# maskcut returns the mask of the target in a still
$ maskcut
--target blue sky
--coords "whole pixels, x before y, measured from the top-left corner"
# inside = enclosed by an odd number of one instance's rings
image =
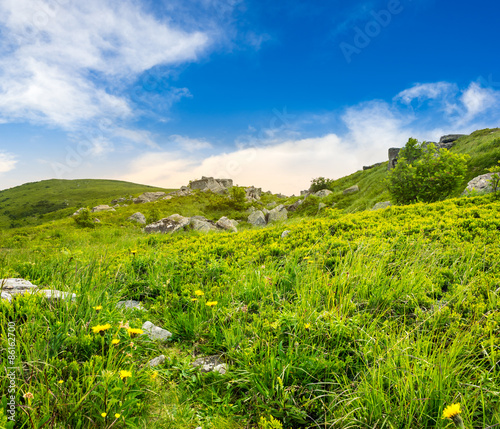
[[[291,194],[307,188],[314,177],[339,178],[370,164],[386,160],[388,147],[402,147],[409,137],[435,141],[443,134],[472,132],[477,129],[500,126],[500,62],[497,29],[500,4],[492,0],[466,1],[430,0],[310,1],[198,0],[74,1],[66,0],[2,0],[0,10],[0,189],[44,179],[108,178],[176,188],[204,175],[231,178],[239,185],[255,185],[267,190]]]

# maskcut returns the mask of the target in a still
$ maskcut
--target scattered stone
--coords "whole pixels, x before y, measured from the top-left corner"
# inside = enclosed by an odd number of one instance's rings
[[[277,206],[277,203],[275,202],[271,202],[267,204],[266,203],[266,207],[269,209],[271,209]]]
[[[166,195],[166,193],[164,192],[158,191],[160,192],[146,192],[133,199],[133,203],[135,204],[139,204],[153,202],[157,200],[158,200]]]
[[[155,367],[164,363],[166,359],[164,355],[161,355],[157,357],[152,359],[148,362],[148,365],[151,367]]]
[[[383,162],[381,162],[368,166],[363,166],[363,170],[366,170],[374,168],[379,166],[383,164]]]
[[[262,193],[262,189],[260,188],[256,188],[253,186],[245,188],[246,198],[247,201],[253,201],[260,200]]]
[[[189,223],[193,230],[204,232],[214,231],[218,229],[217,228],[213,222],[201,216],[194,216],[190,218],[190,223]]]
[[[83,207],[82,207],[80,208],[75,212],[74,212],[72,216],[75,216],[79,214],[84,210],[86,209]]]
[[[1,299],[3,300],[7,300],[10,304],[12,301],[12,297],[9,293],[5,292],[1,292]]]
[[[343,193],[344,195],[354,193],[359,191],[359,189],[358,185],[354,185],[344,190]]]
[[[29,293],[34,294],[39,294],[43,295],[46,299],[53,300],[57,300],[70,298],[72,300],[70,301],[75,301],[77,296],[75,293],[63,292],[58,290],[42,289],[40,290],[33,290],[29,291]]]
[[[91,210],[92,213],[104,211],[117,211],[112,207],[111,207],[108,205],[100,205],[93,207]]]
[[[375,204],[372,208],[372,210],[374,210],[383,209],[387,207],[392,206],[392,203],[390,201],[386,201],[384,202],[379,202]]]
[[[286,237],[290,234],[291,231],[289,230],[285,230],[281,235],[281,237],[282,239]]]
[[[441,137],[439,143],[450,143],[454,142],[460,138],[466,136],[466,134],[450,134]]]
[[[172,333],[162,328],[156,326],[152,323],[150,321],[146,321],[142,326],[142,328],[151,340],[155,340],[166,341],[172,336]]]
[[[176,232],[183,229],[190,223],[190,219],[182,216],[178,214],[175,214],[163,219],[145,226],[144,231],[147,233],[171,233]]]
[[[136,212],[127,219],[142,224],[146,224],[146,218],[142,213],[138,212]]]
[[[304,200],[300,200],[300,199],[298,200],[292,204],[287,206],[287,210],[292,212],[297,210],[298,207],[302,204]]]
[[[324,203],[320,202],[318,206],[318,211],[319,211],[323,208],[327,207],[328,206]]]
[[[255,226],[265,226],[266,224],[266,220],[265,216],[263,212],[259,210],[256,210],[249,215],[247,221],[251,224]]]
[[[142,311],[147,311],[142,305],[142,303],[138,301],[132,300],[122,300],[124,301],[120,301],[116,304],[116,308],[134,309]]]
[[[96,218],[94,218],[93,222],[96,223],[101,223],[100,219]]]
[[[327,189],[324,189],[317,191],[314,195],[321,198],[325,197],[333,193],[333,192]]]
[[[493,192],[493,189],[490,182],[489,182],[494,174],[500,174],[498,173],[488,173],[476,177],[469,181],[465,189],[461,195],[467,195],[475,191],[481,193],[489,193]]]
[[[189,183],[189,188],[193,190],[200,190],[204,192],[210,191],[214,193],[221,194],[227,193],[228,189],[232,187],[233,183],[232,179],[215,179],[212,177],[208,177],[202,176],[202,179],[193,181]]]
[[[120,197],[122,198],[115,199],[111,201],[111,204],[115,205],[117,204],[126,202],[128,199],[124,197]]]
[[[302,190],[300,193],[301,196],[308,196],[310,193],[310,191],[308,190]]]
[[[288,212],[286,208],[281,204],[280,205],[270,211],[267,215],[267,221],[268,223],[278,221],[282,221],[287,219]]]
[[[235,220],[230,219],[224,216],[225,217],[221,217],[216,223],[216,226],[221,229],[230,231],[235,232],[237,232],[237,226],[238,222]]]
[[[226,364],[221,361],[221,355],[213,355],[196,359],[192,364],[192,366],[197,367],[201,367],[201,372],[218,372],[221,374],[225,374],[227,370]]]
[[[276,197],[281,199],[285,199],[288,198],[286,195],[279,193],[274,195],[276,196]]]
[[[163,199],[170,199],[174,197],[175,196],[187,196],[192,195],[192,194],[191,190],[187,187],[186,186],[182,186],[178,191],[174,191],[169,193],[166,197],[162,198]]]

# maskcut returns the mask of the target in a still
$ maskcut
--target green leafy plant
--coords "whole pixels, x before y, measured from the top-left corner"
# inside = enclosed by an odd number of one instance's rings
[[[73,218],[77,225],[84,228],[94,228],[95,226],[96,225],[91,216],[91,211],[87,208],[83,208],[77,215],[73,216]]]
[[[493,174],[490,179],[489,182],[492,188],[493,194],[494,192],[495,197],[498,197],[498,191],[500,187],[500,161],[498,161],[498,165],[496,165],[486,170],[491,173],[496,173],[498,174]]]
[[[312,192],[316,192],[323,189],[330,189],[333,184],[334,180],[332,179],[328,179],[323,177],[320,177],[316,178],[311,181],[311,185],[309,189]]]
[[[388,187],[392,197],[397,203],[406,204],[418,201],[431,202],[442,200],[448,196],[462,183],[466,173],[468,156],[453,153],[446,149],[437,149],[433,143],[419,143],[416,139],[410,138],[405,147],[401,150],[399,158],[395,168],[391,170],[388,176]]]

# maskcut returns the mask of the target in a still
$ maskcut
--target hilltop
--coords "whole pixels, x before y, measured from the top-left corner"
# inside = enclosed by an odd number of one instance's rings
[[[72,180],[52,179],[28,183],[12,188],[0,191],[0,228],[6,228],[41,224],[53,220],[70,216],[77,208],[98,205],[124,195],[136,196],[144,192],[164,191],[168,192],[173,190],[115,180],[91,179],[80,179]]]

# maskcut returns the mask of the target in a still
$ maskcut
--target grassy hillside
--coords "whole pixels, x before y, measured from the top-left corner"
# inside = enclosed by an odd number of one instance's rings
[[[100,204],[109,204],[111,200],[122,197],[135,196],[148,191],[163,191],[168,192],[172,190],[122,181],[93,179],[69,180],[52,179],[31,183],[0,191],[0,228],[16,227],[26,225],[34,225],[68,216],[80,207],[90,207]]]
[[[314,219],[297,219],[268,228],[206,235],[191,232],[174,235],[146,235],[137,227],[109,220],[96,229],[79,229],[68,219],[35,227],[0,231],[0,277],[23,277],[38,285],[77,293],[77,301],[49,303],[36,296],[17,299],[13,305],[0,303],[2,364],[6,364],[6,328],[11,321],[16,328],[16,364],[23,369],[17,373],[18,427],[32,428],[49,421],[53,428],[241,428],[451,428],[451,421],[442,418],[444,406],[460,401],[466,428],[487,428],[500,422],[500,311],[500,236],[499,203],[491,195],[347,214],[339,210],[327,210]],[[147,319],[173,333],[172,340],[164,344],[150,340],[146,335],[131,336],[120,324],[139,329]],[[227,366],[227,373],[202,373],[191,364],[196,357],[219,354]],[[118,310],[115,305],[120,299],[140,299],[148,312]],[[167,359],[159,368],[149,368],[146,362],[162,353]],[[0,373],[0,390],[6,391],[10,379]],[[281,239],[284,228],[291,232]]]

